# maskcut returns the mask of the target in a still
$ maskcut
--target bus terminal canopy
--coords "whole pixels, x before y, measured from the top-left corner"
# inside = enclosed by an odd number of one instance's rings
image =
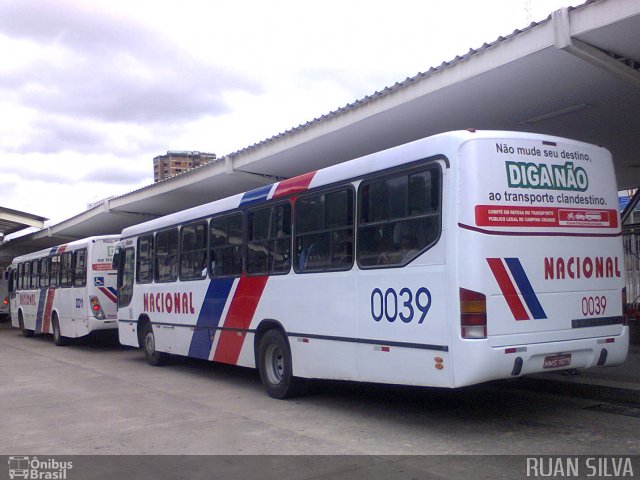
[[[566,137],[604,146],[613,153],[619,189],[640,186],[640,140],[638,114],[640,110],[640,3],[636,0],[591,0],[580,6],[556,11],[547,18],[428,70],[307,123],[175,177],[110,200],[45,230],[18,238],[0,246],[0,255],[10,256],[26,249],[33,251],[91,235],[118,233],[125,227],[167,214],[441,132],[468,128],[525,131]]]
[[[48,219],[42,217],[19,211],[3,207],[0,207],[0,237],[4,237],[8,235],[29,227],[43,228],[44,222]]]

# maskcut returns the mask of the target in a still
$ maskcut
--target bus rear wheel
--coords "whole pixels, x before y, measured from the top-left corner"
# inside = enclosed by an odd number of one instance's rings
[[[290,398],[306,392],[307,380],[293,376],[292,361],[290,347],[284,335],[279,330],[273,329],[266,332],[260,341],[258,351],[258,359],[259,371],[262,384],[268,395],[274,398],[281,399]]]
[[[26,329],[24,325],[24,321],[23,319],[22,312],[19,312],[19,327],[24,338],[30,338],[34,336],[34,330]]]
[[[152,326],[150,322],[145,322],[142,330],[141,341],[141,347],[149,364],[153,366],[160,366],[165,364],[167,359],[167,353],[157,351],[155,345],[155,338]]]
[[[57,315],[53,315],[52,324],[54,344],[57,346],[65,346],[69,343],[67,338],[62,335],[60,330],[59,321]]]

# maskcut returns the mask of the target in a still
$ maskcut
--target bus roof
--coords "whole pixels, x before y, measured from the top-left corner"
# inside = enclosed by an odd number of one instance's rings
[[[65,245],[67,246],[68,250],[73,250],[79,247],[85,246],[94,241],[98,240],[109,239],[118,240],[121,236],[118,234],[109,235],[93,236],[76,240],[63,244],[44,249],[13,258],[12,264],[18,263],[25,261],[50,255],[57,250],[60,246]]]
[[[441,155],[447,159],[453,158],[463,144],[469,141],[481,139],[522,139],[546,141],[560,141],[580,145],[590,145],[582,142],[542,134],[510,131],[476,130],[471,129],[447,132],[425,138],[374,153],[269,185],[177,212],[126,228],[122,232],[122,238],[129,238],[152,231],[168,228],[185,222],[236,209],[242,205],[242,199],[255,194],[280,188],[283,184],[296,185],[307,177],[312,177],[311,183],[305,183],[308,189],[324,186],[360,177],[364,175],[414,162],[435,155]],[[403,155],[395,155],[401,151]]]

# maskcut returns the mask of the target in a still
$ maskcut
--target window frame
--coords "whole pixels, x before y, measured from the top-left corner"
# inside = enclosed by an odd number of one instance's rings
[[[154,265],[154,283],[172,283],[177,281],[179,277],[179,271],[180,261],[179,257],[180,243],[180,231],[178,225],[155,232]],[[160,280],[159,276],[158,259],[158,237],[164,234],[169,234],[174,231],[176,234],[175,265],[175,274],[169,280]]]
[[[348,271],[352,269],[355,263],[356,253],[357,217],[358,213],[357,204],[357,193],[356,189],[352,183],[336,185],[320,188],[306,192],[295,199],[292,217],[293,230],[292,235],[292,265],[293,269],[296,274],[305,274],[344,271]],[[352,207],[352,221],[350,228],[352,235],[352,239],[351,262],[341,267],[333,267],[325,269],[299,269],[299,262],[300,255],[297,249],[298,236],[315,235],[326,233],[332,233],[336,231],[345,231],[349,229],[348,226],[327,228],[325,222],[325,227],[321,230],[315,231],[311,233],[299,233],[297,220],[298,210],[298,203],[307,198],[316,197],[324,195],[325,199],[323,210],[324,221],[326,222],[326,196],[345,191],[351,195]],[[329,240],[330,256],[332,243]]]
[[[15,272],[16,272],[15,268],[9,268],[8,270],[9,274],[8,281],[8,290],[10,294],[15,294],[17,285],[16,286],[15,279],[16,277]]]
[[[30,261],[30,272],[29,283],[30,289],[39,289],[39,259],[34,259]]]
[[[17,291],[22,289],[22,280],[21,282],[22,274],[22,264],[17,262],[15,270],[14,279],[15,284],[14,291],[18,292]]]
[[[31,287],[30,283],[31,281],[31,262],[32,261],[28,260],[26,262],[22,262],[22,289],[25,290],[29,290]]]
[[[208,270],[210,278],[236,278],[242,276],[246,271],[246,257],[247,235],[247,220],[248,216],[244,210],[236,210],[211,217],[208,224]],[[228,219],[235,216],[239,216],[241,220],[241,242],[239,246],[240,258],[240,271],[237,273],[222,275],[216,275],[212,268],[213,250],[230,249],[236,245],[230,245],[228,239]],[[227,221],[227,242],[225,246],[221,247],[213,247],[211,230],[213,222],[223,220]]]
[[[209,260],[209,221],[205,219],[198,220],[181,225],[179,229],[178,248],[178,277],[180,281],[196,281],[206,279],[209,274],[210,266],[208,266]],[[182,262],[183,258],[183,242],[184,238],[183,233],[186,228],[196,227],[199,225],[204,225],[204,247],[188,250],[185,252],[192,254],[204,251],[204,267],[207,273],[203,276],[196,276],[190,277],[183,274]]]
[[[364,177],[357,187],[356,202],[356,247],[355,258],[358,268],[362,270],[402,268],[409,264],[439,243],[442,236],[443,202],[443,188],[444,180],[443,169],[439,161],[448,161],[443,155],[436,155],[412,164],[390,169]],[[374,183],[404,176],[408,177],[429,170],[435,170],[438,174],[438,203],[439,207],[437,213],[433,213],[410,216],[383,221],[370,222],[363,225],[361,220],[363,203],[362,194],[363,188]],[[413,219],[431,217],[435,215],[438,219],[437,234],[432,241],[419,250],[411,258],[399,263],[376,265],[363,265],[360,260],[361,246],[362,241],[360,232],[363,227],[380,224],[381,225],[406,221]]]
[[[87,276],[88,264],[87,260],[88,256],[87,248],[82,248],[73,251],[72,268],[73,275],[72,276],[72,287],[78,288],[82,288],[86,287],[87,281]],[[78,262],[78,257],[81,252],[84,253],[84,263],[83,268],[79,270],[77,262]],[[78,283],[78,275],[79,271],[81,275],[81,281],[82,282]]]
[[[64,288],[69,288],[73,287],[73,276],[74,272],[73,261],[73,251],[68,251],[60,254],[60,264],[59,287]],[[66,271],[68,278],[63,280]]]
[[[44,257],[40,259],[39,276],[39,284],[40,288],[50,288],[50,266],[51,264],[50,257]],[[43,268],[43,264],[45,267],[47,268]]]
[[[60,288],[61,284],[61,254],[56,254],[51,256],[50,255],[49,268],[49,288]],[[52,267],[55,263],[56,267],[55,272]]]
[[[138,236],[136,244],[135,271],[135,283],[140,284],[150,284],[155,281],[156,257],[155,251],[156,247],[156,240],[154,232]],[[147,260],[149,267],[149,278],[146,280],[140,280],[140,266],[141,262],[140,257],[140,246],[141,240],[149,238],[151,242],[151,253]]]
[[[244,227],[244,266],[243,271],[248,276],[265,276],[288,275],[292,270],[292,258],[293,246],[292,242],[293,236],[293,208],[289,197],[284,197],[272,202],[267,202],[257,205],[253,205],[245,211],[246,217]],[[288,237],[289,261],[288,269],[281,271],[270,270],[257,272],[249,272],[249,246],[251,243],[270,242],[276,242],[283,237],[268,238],[255,241],[250,241],[250,235],[251,215],[258,211],[268,209],[272,209],[280,206],[289,207],[289,233]]]

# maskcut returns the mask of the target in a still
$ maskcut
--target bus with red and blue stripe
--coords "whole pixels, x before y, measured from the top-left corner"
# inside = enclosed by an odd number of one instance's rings
[[[120,343],[141,348],[152,366],[164,363],[170,355],[180,355],[258,369],[263,386],[271,397],[285,398],[302,392],[311,378],[441,387],[456,387],[539,372],[607,366],[623,363],[628,351],[629,331],[623,311],[624,281],[623,254],[615,175],[610,154],[603,148],[571,140],[537,134],[472,130],[444,133],[265,186],[124,229],[118,248],[118,326]]]
[[[55,344],[59,346],[66,345],[76,338],[84,337],[97,330],[117,330],[117,307],[116,272],[112,267],[114,251],[119,235],[90,237],[14,258],[9,268],[9,293],[12,326],[20,329],[24,337],[31,337],[37,334],[52,334]]]

